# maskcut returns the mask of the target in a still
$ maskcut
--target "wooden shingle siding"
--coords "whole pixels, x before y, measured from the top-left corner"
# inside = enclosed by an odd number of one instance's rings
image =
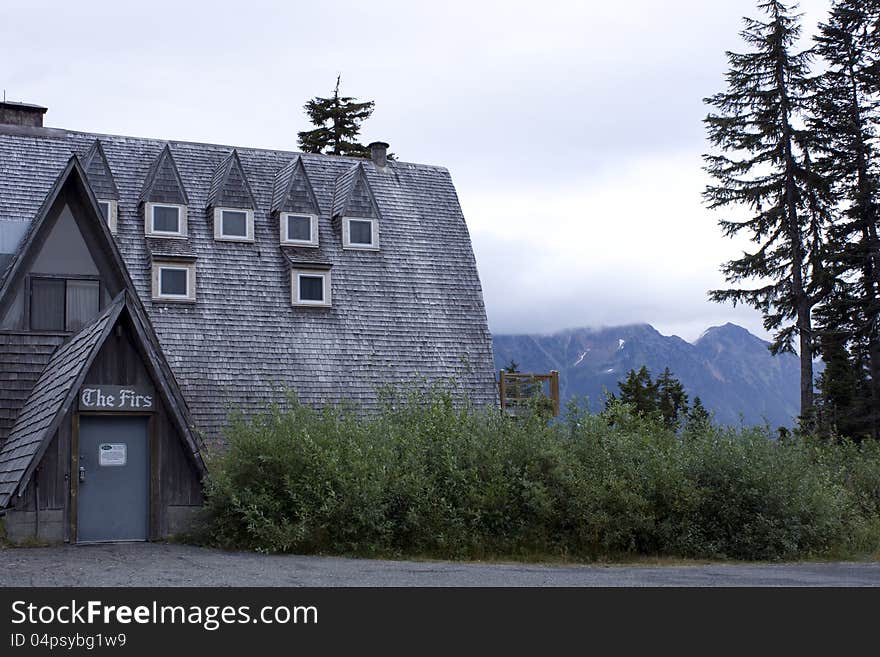
[[[120,195],[116,243],[199,430],[212,442],[221,440],[230,409],[252,413],[281,398],[283,388],[295,390],[301,401],[314,406],[352,400],[369,409],[376,407],[378,387],[457,378],[457,387],[478,404],[496,403],[491,341],[479,278],[467,228],[450,175],[444,168],[396,161],[379,171],[369,160],[244,148],[235,149],[256,204],[254,243],[216,242],[212,223],[205,213],[216,172],[230,156],[231,147],[100,135],[100,140]],[[23,221],[35,216],[45,195],[72,152],[86,153],[99,135],[63,131],[51,138],[0,132],[0,221]],[[309,250],[308,261],[332,264],[333,306],[320,309],[291,306],[290,259],[279,243],[278,209],[318,215],[319,247]],[[187,240],[145,240],[141,200],[145,188],[169,194],[185,191],[190,212]],[[151,302],[151,260],[163,255],[196,258],[198,278],[195,304]],[[377,212],[381,238],[379,251],[344,250],[337,214],[351,203],[352,210]]]

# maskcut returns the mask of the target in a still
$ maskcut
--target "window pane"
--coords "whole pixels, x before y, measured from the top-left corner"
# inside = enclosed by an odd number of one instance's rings
[[[224,236],[247,237],[247,216],[245,212],[233,211],[221,211],[222,225],[221,234]]]
[[[106,201],[99,201],[98,204],[103,217],[106,223],[109,221],[110,213],[110,203]]]
[[[153,206],[153,231],[180,233],[179,222],[179,208],[173,207],[169,207]]]
[[[305,301],[324,301],[323,290],[324,281],[322,276],[310,276],[302,275],[299,277],[300,295],[300,300]]]
[[[36,330],[64,331],[65,296],[65,281],[61,279],[33,279],[31,285],[31,329]]]
[[[68,280],[67,285],[66,303],[67,313],[67,331],[76,331],[85,326],[97,316],[99,309],[99,281]]]
[[[164,296],[187,296],[188,292],[188,271],[184,269],[180,269],[160,268],[160,294]]]
[[[311,218],[307,216],[294,216],[288,216],[288,240],[311,241]]]
[[[350,236],[350,242],[353,244],[357,244],[372,245],[372,222],[366,221],[350,220],[349,224]]]

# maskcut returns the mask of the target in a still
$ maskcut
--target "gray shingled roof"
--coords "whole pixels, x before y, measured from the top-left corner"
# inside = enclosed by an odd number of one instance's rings
[[[27,399],[54,352],[63,341],[62,336],[41,334],[13,333],[0,333],[0,447],[7,437],[21,408]]]
[[[107,200],[119,200],[119,193],[100,141],[96,139],[82,161],[82,165],[92,190],[97,198]]]
[[[276,174],[273,188],[271,212],[296,212],[316,215],[321,213],[316,198],[301,158],[297,157],[281,169]]]
[[[334,192],[332,213],[334,217],[343,216],[378,217],[377,204],[367,179],[363,164],[358,163],[337,179]]]
[[[224,162],[218,166],[213,177],[207,203],[207,207],[227,207],[245,209],[255,209],[254,199],[250,187],[238,156],[237,151],[233,150]]]
[[[205,214],[216,170],[229,158],[232,147],[57,131],[6,131],[0,128],[0,221],[30,221],[72,152],[85,153],[99,136],[119,193],[117,244],[198,427],[211,439],[218,437],[230,408],[252,412],[279,398],[279,389],[294,388],[302,401],[314,405],[354,400],[369,408],[376,404],[378,386],[454,377],[476,403],[495,403],[495,391],[491,343],[477,270],[466,224],[449,174],[444,168],[394,161],[382,172],[366,160],[245,148],[235,149],[256,203],[254,243],[215,242],[212,224]],[[297,249],[295,260],[332,263],[332,308],[293,307],[290,303],[290,257],[279,245],[279,226],[272,208],[294,208],[313,193],[319,220],[319,249]],[[197,257],[197,301],[194,305],[151,302],[150,259],[161,250]],[[142,191],[171,193],[178,188],[189,196],[189,237],[185,242],[145,240],[141,205]],[[331,222],[331,214],[356,209],[378,213],[382,238],[380,252],[342,250],[339,227]]]
[[[67,410],[77,391],[107,332],[111,329],[124,303],[121,294],[119,299],[108,307],[95,322],[80,331],[54,353],[44,369],[18,416],[11,432],[0,450],[0,508],[5,508],[46,441],[57,427],[57,421]]]
[[[140,201],[177,204],[188,204],[188,196],[184,185],[169,145],[167,143],[153,162],[143,184],[140,197]]]

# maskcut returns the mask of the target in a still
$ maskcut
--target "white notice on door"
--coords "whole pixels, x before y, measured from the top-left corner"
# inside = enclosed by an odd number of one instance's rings
[[[105,443],[99,445],[99,466],[122,466],[126,465],[126,444],[109,444]]]

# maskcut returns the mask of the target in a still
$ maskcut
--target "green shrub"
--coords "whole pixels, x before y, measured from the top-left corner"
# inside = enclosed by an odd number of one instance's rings
[[[282,410],[276,406],[253,418],[234,417],[227,436],[228,450],[212,460],[207,488],[208,542],[221,547],[265,551],[401,556],[418,555],[454,558],[557,556],[573,559],[605,558],[630,554],[768,560],[876,551],[880,534],[880,452],[876,444],[828,444],[802,438],[776,443],[766,429],[724,429],[703,424],[676,433],[658,419],[640,416],[625,404],[615,403],[598,416],[570,407],[564,420],[549,424],[538,416],[511,418],[495,410],[456,406],[449,392],[403,395],[385,390],[383,411],[365,416],[351,409],[311,410],[292,401]]]

